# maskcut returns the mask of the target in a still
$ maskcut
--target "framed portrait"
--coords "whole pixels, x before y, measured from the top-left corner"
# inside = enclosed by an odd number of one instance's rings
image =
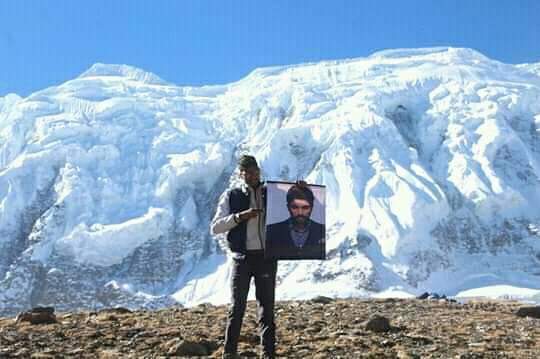
[[[288,182],[268,181],[267,186],[265,258],[294,260],[313,259],[325,259],[326,255],[325,206],[325,187],[320,185],[312,185],[302,186]]]

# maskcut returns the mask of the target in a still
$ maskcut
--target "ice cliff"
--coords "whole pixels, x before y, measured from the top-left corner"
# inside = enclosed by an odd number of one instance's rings
[[[238,183],[234,166],[239,155],[248,152],[258,156],[265,179],[306,181],[327,185],[328,261],[280,262],[277,295],[279,299],[304,298],[315,295],[354,296],[435,291],[451,294],[487,285],[506,285],[540,290],[540,86],[539,64],[512,65],[494,61],[471,49],[433,48],[382,51],[365,58],[259,69],[237,82],[220,86],[184,87],[171,84],[148,72],[128,66],[96,64],[79,77],[23,98],[11,94],[0,99],[0,314],[9,314],[34,305],[53,305],[60,309],[92,308],[115,305],[156,307],[175,303],[228,302],[229,263],[208,229],[220,193]]]

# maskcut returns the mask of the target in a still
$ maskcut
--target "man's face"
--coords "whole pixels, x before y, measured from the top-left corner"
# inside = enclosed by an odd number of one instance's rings
[[[301,199],[294,199],[288,206],[289,211],[292,219],[295,224],[299,224],[304,225],[309,219],[312,211],[312,207],[308,201]]]
[[[255,188],[260,182],[260,169],[257,167],[250,167],[246,169],[242,168],[240,170],[240,176],[248,186]]]

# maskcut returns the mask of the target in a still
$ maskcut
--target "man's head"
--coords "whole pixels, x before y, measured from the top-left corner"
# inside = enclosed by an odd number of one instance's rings
[[[242,155],[238,162],[238,167],[240,172],[240,176],[249,187],[255,188],[259,185],[260,181],[260,171],[257,162],[254,156],[248,155]]]
[[[303,226],[309,221],[313,207],[314,197],[313,192],[306,186],[293,185],[288,191],[286,197],[287,201],[287,205],[293,224]]]

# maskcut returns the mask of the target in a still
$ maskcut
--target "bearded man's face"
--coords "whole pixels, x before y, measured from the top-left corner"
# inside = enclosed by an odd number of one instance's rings
[[[311,215],[312,210],[312,206],[308,201],[301,199],[295,199],[289,203],[288,208],[292,219],[294,224],[303,225],[307,223]]]

